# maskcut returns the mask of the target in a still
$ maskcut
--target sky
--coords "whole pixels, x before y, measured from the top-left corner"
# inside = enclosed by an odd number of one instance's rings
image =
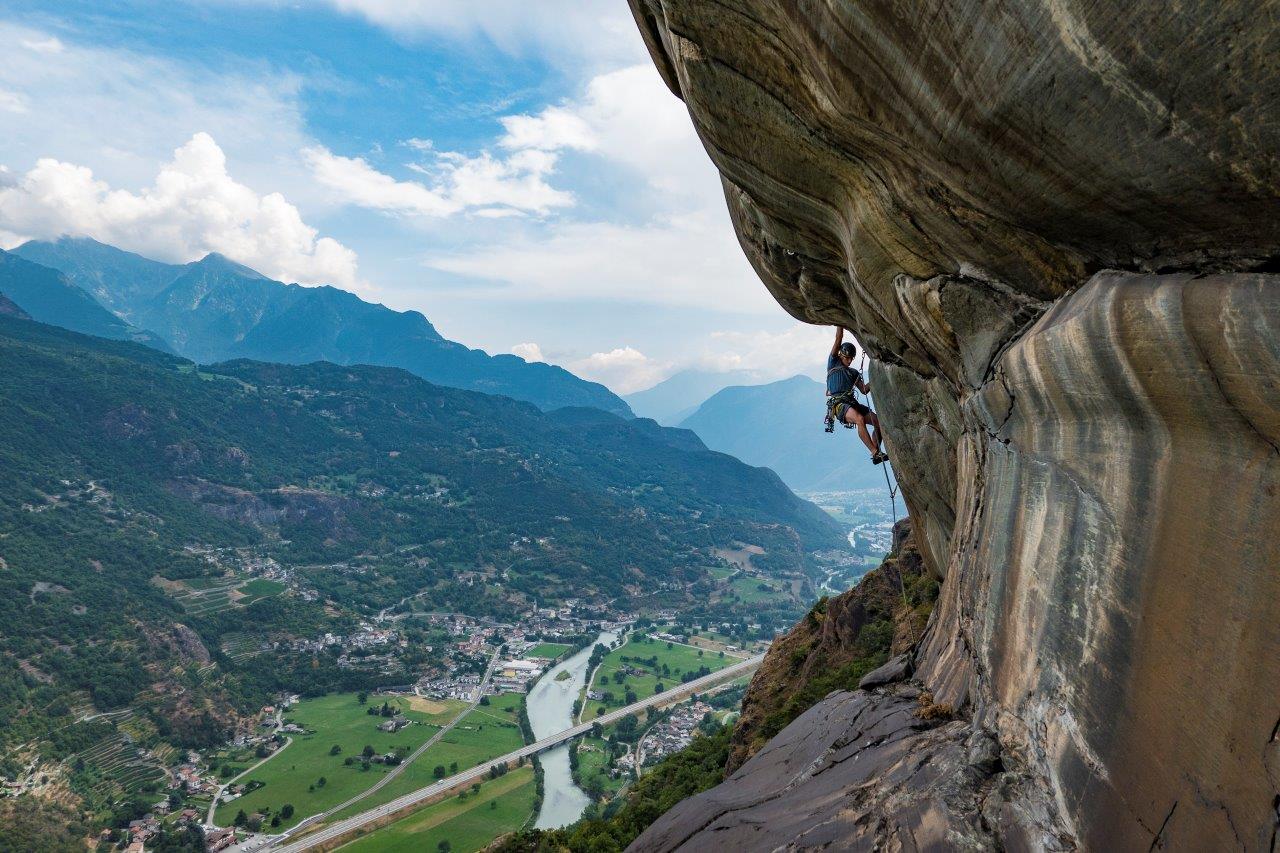
[[[163,261],[188,262],[215,250],[280,280],[335,285],[394,308],[421,310],[444,335],[473,347],[556,363],[623,394],[649,387],[681,369],[750,370],[761,381],[823,371],[830,331],[795,322],[774,303],[745,260],[732,231],[718,178],[681,102],[666,89],[649,59],[624,0],[166,0],[162,2],[0,1],[0,247],[67,234],[89,236]]]

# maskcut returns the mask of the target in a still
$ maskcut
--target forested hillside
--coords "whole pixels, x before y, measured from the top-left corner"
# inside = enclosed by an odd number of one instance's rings
[[[310,692],[359,687],[380,675],[338,666],[331,657],[290,651],[289,641],[342,627],[420,591],[427,605],[502,618],[519,601],[619,598],[646,593],[664,582],[694,583],[705,576],[711,548],[741,542],[764,548],[756,563],[772,571],[799,570],[810,550],[840,543],[840,531],[825,514],[791,494],[774,475],[704,449],[692,434],[583,409],[545,414],[529,404],[429,384],[401,370],[321,364],[295,367],[241,361],[204,368],[138,345],[91,338],[32,322],[0,316],[0,455],[6,484],[0,492],[0,650],[0,706],[8,744],[46,735],[85,713],[140,706],[163,734],[188,745],[218,738],[228,714],[282,688]],[[252,655],[266,643],[278,644],[267,665]],[[266,565],[278,580],[249,579]]]

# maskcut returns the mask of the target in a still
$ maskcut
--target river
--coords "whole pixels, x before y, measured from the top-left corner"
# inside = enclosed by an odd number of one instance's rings
[[[528,694],[526,702],[529,720],[535,736],[539,740],[572,727],[572,707],[584,685],[593,644],[553,667],[538,680]],[[568,743],[539,755],[544,777],[544,799],[534,827],[541,829],[558,828],[571,824],[580,818],[591,799],[573,782],[569,762]],[[611,644],[619,638],[616,633],[602,632],[595,643]],[[568,672],[571,677],[557,681],[556,677],[560,672]]]

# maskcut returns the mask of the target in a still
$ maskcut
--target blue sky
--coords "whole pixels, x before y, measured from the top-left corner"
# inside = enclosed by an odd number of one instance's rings
[[[761,381],[821,369],[827,331],[799,325],[774,304],[747,265],[733,237],[716,175],[680,102],[661,86],[623,0],[363,0],[175,2],[4,2],[0,3],[0,196],[0,245],[66,233],[85,234],[166,261],[188,261],[217,250],[279,279],[339,285],[396,308],[419,308],[447,335],[473,346],[552,361],[627,394],[682,368],[756,370]]]

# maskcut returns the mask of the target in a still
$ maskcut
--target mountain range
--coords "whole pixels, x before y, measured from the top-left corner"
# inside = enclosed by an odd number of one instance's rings
[[[709,448],[733,455],[746,463],[773,469],[791,488],[802,492],[851,490],[884,486],[884,474],[869,462],[869,455],[854,433],[838,427],[833,435],[823,432],[825,386],[806,376],[799,375],[764,385],[726,387],[711,396],[678,425],[696,433]]]
[[[102,306],[93,296],[74,284],[66,275],[55,269],[29,261],[12,253],[0,251],[0,293],[32,319],[64,327],[70,330],[115,340],[128,340],[148,345],[166,352],[172,352],[167,343],[157,335],[133,326]]]
[[[419,311],[398,312],[334,287],[308,287],[276,281],[216,253],[186,265],[165,264],[85,238],[64,237],[54,241],[30,241],[7,255],[56,271],[90,298],[74,305],[62,295],[57,305],[38,304],[42,293],[66,290],[54,287],[52,276],[15,264],[13,279],[0,282],[0,290],[38,320],[105,337],[137,340],[171,350],[198,363],[244,358],[293,364],[327,361],[342,365],[363,364],[403,368],[433,383],[530,401],[544,410],[586,405],[628,418],[633,415],[625,402],[599,383],[588,382],[557,366],[526,362],[515,355],[491,355],[445,339]],[[92,326],[88,318],[95,307],[100,315]]]
[[[714,372],[696,369],[687,369],[676,373],[650,388],[624,396],[624,399],[638,416],[653,419],[663,425],[674,426],[693,414],[701,404],[718,391],[728,386],[756,384],[757,378],[751,371]]]

